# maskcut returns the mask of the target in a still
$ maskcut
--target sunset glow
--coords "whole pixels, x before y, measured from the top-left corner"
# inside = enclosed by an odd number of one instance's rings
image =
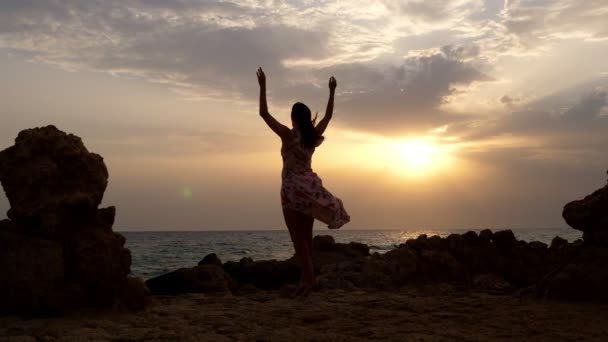
[[[404,143],[399,146],[406,160],[412,169],[422,169],[429,166],[435,160],[433,160],[436,156],[436,148],[428,143],[417,141],[413,141]]]
[[[267,76],[268,110],[279,122],[291,128],[290,107],[299,100],[322,120],[328,100],[328,79],[333,76],[337,81],[333,117],[313,158],[312,167],[353,216],[349,228],[537,226],[549,227],[564,225],[560,213],[564,203],[600,185],[608,165],[608,32],[606,28],[608,3],[600,1],[547,0],[491,1],[467,0],[289,1],[267,2],[245,1],[28,1],[8,0],[0,2],[0,150],[11,145],[20,130],[50,124],[81,137],[88,149],[102,155],[111,176],[103,204],[117,206],[117,226],[123,229],[284,229],[280,198],[282,158],[280,154],[281,142],[259,117],[256,69],[262,66]],[[7,211],[10,203],[0,193],[0,214]]]

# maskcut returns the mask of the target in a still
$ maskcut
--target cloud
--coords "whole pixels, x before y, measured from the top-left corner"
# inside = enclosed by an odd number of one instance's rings
[[[561,149],[564,157],[571,153],[575,153],[579,155],[597,154],[605,154],[605,148],[608,143],[608,137],[605,133],[608,128],[608,118],[602,115],[608,105],[608,95],[605,89],[608,85],[608,78],[603,77],[550,95],[528,103],[512,103],[513,112],[505,115],[477,120],[474,125],[464,124],[458,127],[452,127],[451,132],[457,131],[463,141],[480,142],[496,139],[520,139],[528,142],[517,146],[518,150],[543,151],[543,153],[552,153],[559,159]]]
[[[527,45],[539,44],[545,41],[563,38],[572,38],[590,40],[603,40],[608,39],[608,29],[606,25],[606,15],[608,11],[608,3],[603,1],[549,0],[534,1],[530,0],[512,0],[506,2],[502,15],[503,23],[509,32],[517,36]]]
[[[504,95],[500,98],[500,102],[506,106],[507,108],[511,108],[518,102],[522,100],[518,97],[513,97],[508,95]]]
[[[407,18],[409,21],[413,21],[418,25],[425,27],[433,26],[434,28],[449,27],[455,23],[464,21],[474,13],[482,11],[484,7],[483,1],[477,0],[451,0],[447,1],[439,0],[383,0],[383,2],[389,10],[396,12]]]
[[[475,82],[483,82],[492,81],[491,77],[479,70],[471,63],[462,60],[471,57],[476,48],[468,48],[445,46],[437,53],[429,56],[411,57],[407,58],[399,65],[381,69],[376,69],[360,65],[343,65],[323,72],[342,75],[347,84],[354,85],[347,88],[345,93],[341,94],[344,107],[340,109],[349,119],[349,124],[361,129],[368,129],[386,132],[402,132],[422,129],[427,130],[455,121],[464,120],[462,116],[454,115],[441,110],[440,106],[448,101],[448,97],[456,93],[456,86],[465,87]]]
[[[451,113],[444,106],[472,85],[493,80],[498,61],[496,56],[513,55],[525,50],[534,50],[548,41],[578,34],[587,39],[602,39],[605,29],[600,15],[607,7],[596,1],[568,1],[546,2],[508,1],[502,10],[478,0],[421,1],[289,2],[262,3],[253,1],[234,2],[181,0],[172,2],[135,0],[94,2],[73,0],[60,1],[11,0],[0,3],[0,47],[25,52],[35,60],[71,69],[97,70],[162,83],[189,97],[225,98],[234,101],[253,102],[258,91],[253,72],[260,63],[267,70],[272,103],[284,109],[294,100],[325,99],[327,77],[335,74],[339,83],[336,111],[345,113],[336,120],[355,128],[383,133],[431,129],[438,126],[462,124],[479,118],[480,114],[465,116]],[[458,43],[449,46],[437,38],[429,47],[411,38],[420,35],[431,37],[436,32]],[[514,108],[524,101],[506,94],[500,100],[507,108]]]

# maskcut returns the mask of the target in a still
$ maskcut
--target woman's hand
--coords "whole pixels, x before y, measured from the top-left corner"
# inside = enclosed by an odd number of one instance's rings
[[[329,80],[329,87],[330,91],[335,91],[337,84],[336,80],[332,75]]]
[[[264,72],[261,67],[259,67],[256,74],[257,74],[258,82],[261,88],[266,86],[266,80]]]

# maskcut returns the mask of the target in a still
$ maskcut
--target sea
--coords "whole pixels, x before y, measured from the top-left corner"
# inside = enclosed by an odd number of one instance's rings
[[[184,267],[196,266],[205,255],[214,253],[223,261],[237,261],[246,256],[255,260],[270,259],[287,259],[293,255],[293,247],[287,230],[274,230],[270,231],[155,231],[121,232],[127,239],[126,247],[130,249],[132,254],[132,275],[147,279]],[[337,242],[347,243],[352,241],[364,243],[370,246],[370,252],[383,253],[395,248],[400,244],[411,238],[415,238],[422,234],[445,236],[454,233],[462,234],[469,230],[463,229],[441,230],[430,230],[328,230],[314,231],[313,235],[332,235]],[[511,229],[518,239],[528,241],[540,241],[549,244],[556,235],[570,241],[582,238],[582,233],[571,228],[543,228],[525,229]],[[479,233],[477,229],[469,229]]]

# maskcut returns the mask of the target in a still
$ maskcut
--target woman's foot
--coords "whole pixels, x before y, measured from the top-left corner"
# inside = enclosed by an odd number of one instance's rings
[[[302,281],[298,286],[292,295],[292,297],[306,297],[312,292],[318,289],[319,281],[318,282],[318,277],[313,277],[315,278],[311,281],[306,282]]]
[[[292,292],[291,297],[293,298],[297,297],[304,291],[305,285],[304,283],[299,283],[295,290]]]

